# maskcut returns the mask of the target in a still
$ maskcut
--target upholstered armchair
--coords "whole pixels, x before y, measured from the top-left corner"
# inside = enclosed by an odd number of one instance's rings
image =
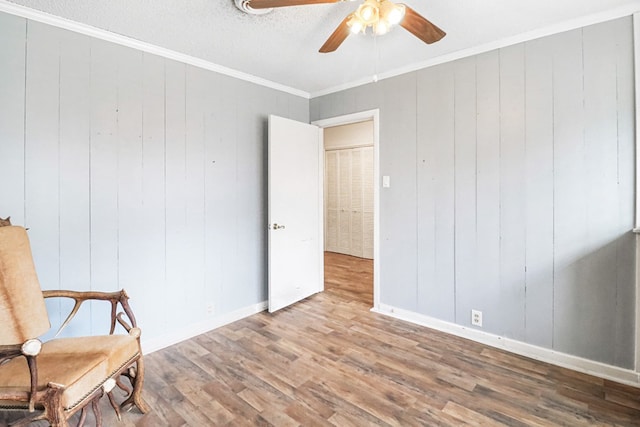
[[[81,410],[78,425],[85,424],[86,410],[90,403],[95,413],[97,425],[101,426],[101,416],[98,401],[106,393],[119,418],[122,409],[131,409],[134,405],[143,413],[147,412],[147,407],[141,396],[144,372],[143,358],[140,345],[140,332],[124,291],[112,292],[41,291],[35,270],[27,234],[25,228],[14,226],[0,227],[0,410],[21,410],[27,417],[15,422],[16,426],[25,425],[35,420],[46,420],[53,426],[67,426],[69,418]],[[50,326],[44,299],[53,297],[72,298],[76,303],[60,329],[67,325],[77,312],[81,304],[89,299],[111,303],[110,334],[105,336],[58,338],[42,343],[38,338],[49,330]],[[117,386],[126,391],[129,396],[120,404],[116,403],[111,390]],[[129,333],[114,334],[117,322]],[[117,314],[119,307],[124,311]]]

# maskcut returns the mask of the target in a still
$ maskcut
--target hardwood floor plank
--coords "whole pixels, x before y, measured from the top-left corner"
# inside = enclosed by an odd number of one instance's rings
[[[468,425],[475,426],[505,426],[509,425],[497,421],[474,411],[465,406],[460,405],[450,400],[444,407],[443,411]]]

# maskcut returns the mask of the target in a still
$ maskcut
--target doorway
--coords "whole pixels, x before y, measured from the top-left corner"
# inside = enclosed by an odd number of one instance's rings
[[[340,175],[336,170],[350,176],[355,172],[373,175],[366,180],[349,180],[347,191],[330,193],[329,189],[325,188],[325,267],[328,283],[333,280],[342,288],[337,291],[347,294],[357,295],[360,301],[368,301],[368,305],[375,309],[379,307],[379,130],[379,110],[371,110],[318,121],[311,123],[324,129],[324,140],[331,139],[330,143],[325,145],[325,153],[329,153],[325,158],[323,176],[330,171],[334,177]],[[370,127],[368,139],[358,138],[358,131]],[[356,193],[355,199],[347,199],[352,193]],[[350,229],[356,233],[349,233]]]

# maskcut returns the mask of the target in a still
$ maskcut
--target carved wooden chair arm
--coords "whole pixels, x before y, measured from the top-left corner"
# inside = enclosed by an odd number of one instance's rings
[[[35,400],[37,389],[37,369],[36,356],[40,353],[42,346],[41,340],[35,339],[30,339],[22,344],[0,346],[0,365],[18,356],[24,356],[27,360],[30,375],[29,411],[32,412],[35,410]]]
[[[22,354],[21,349],[21,343],[16,345],[0,345],[0,365],[9,360],[17,356]]]
[[[128,302],[129,298],[124,289],[116,292],[82,291],[60,290],[47,290],[43,291],[44,298],[60,297],[73,299],[75,302],[73,309],[57,331],[56,336],[66,327],[77,313],[82,303],[88,300],[96,300],[109,301],[111,304],[111,323],[109,335],[115,332],[116,321],[122,325],[128,332],[132,327],[136,329],[137,323],[134,314]],[[123,318],[122,313],[117,314],[117,308],[119,302],[126,315],[131,325],[128,324]]]

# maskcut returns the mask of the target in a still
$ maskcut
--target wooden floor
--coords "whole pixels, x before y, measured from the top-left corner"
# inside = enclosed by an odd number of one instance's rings
[[[640,425],[640,390],[531,360],[476,343],[370,312],[372,304],[372,261],[327,253],[326,291],[275,314],[261,313],[147,356],[147,368],[145,398],[153,409],[147,416],[130,411],[118,425],[105,399],[102,403],[106,426],[349,426],[449,426],[470,425],[545,426]]]

